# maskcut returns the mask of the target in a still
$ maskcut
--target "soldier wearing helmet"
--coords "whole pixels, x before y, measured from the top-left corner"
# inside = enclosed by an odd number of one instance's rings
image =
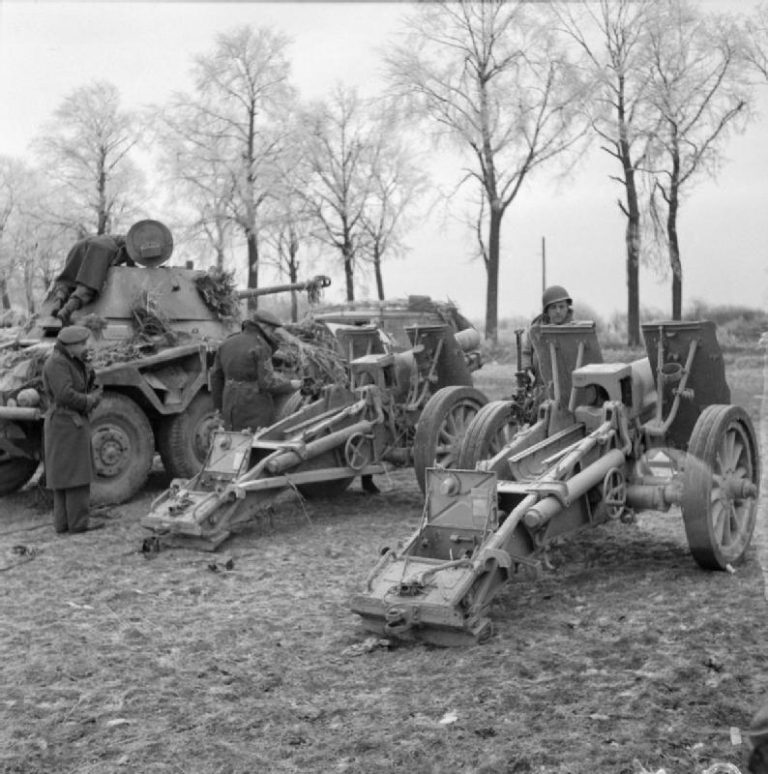
[[[211,374],[211,387],[214,406],[221,413],[225,428],[230,430],[255,429],[273,424],[275,414],[274,395],[292,392],[301,387],[301,380],[292,380],[274,372],[272,356],[277,347],[273,333],[282,325],[275,315],[265,311],[255,311],[251,318],[242,323],[242,331],[228,337],[218,349]]]
[[[542,313],[535,318],[527,330],[523,334],[521,342],[521,368],[528,373],[533,382],[538,372],[538,364],[531,334],[532,329],[543,324],[563,325],[573,321],[572,298],[564,287],[557,285],[546,287],[542,296]]]

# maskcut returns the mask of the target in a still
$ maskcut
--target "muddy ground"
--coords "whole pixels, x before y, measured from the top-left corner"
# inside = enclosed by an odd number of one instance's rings
[[[679,513],[642,512],[634,525],[617,522],[580,534],[552,550],[553,569],[536,581],[519,578],[491,606],[496,632],[489,642],[457,650],[388,643],[371,638],[348,608],[349,597],[361,586],[381,547],[408,535],[418,522],[423,501],[409,469],[379,479],[382,495],[366,496],[357,483],[337,500],[286,504],[209,555],[184,548],[143,555],[140,518],[168,482],[156,471],[141,497],[114,509],[105,529],[79,536],[56,537],[35,485],[0,502],[1,675],[0,772],[153,773],[348,772],[608,774],[723,772],[726,762],[746,772],[747,747],[739,738],[766,691],[768,622],[761,564],[763,523],[746,560],[733,574],[704,572],[690,558]],[[729,359],[733,401],[747,407],[759,428],[763,357],[755,351]],[[504,367],[489,367],[483,377],[491,394],[507,376]]]

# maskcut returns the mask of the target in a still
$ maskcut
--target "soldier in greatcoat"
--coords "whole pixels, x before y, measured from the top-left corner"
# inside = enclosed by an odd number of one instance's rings
[[[93,370],[86,363],[85,356],[90,330],[81,326],[68,326],[59,331],[56,343],[43,368],[42,379],[48,402],[44,423],[44,459],[46,486],[53,491],[53,510],[54,528],[57,533],[75,533],[97,528],[103,524],[89,522],[90,485],[92,480],[91,429],[88,416],[100,400],[101,388],[95,386]]]
[[[301,387],[303,381],[296,379],[292,380],[273,371],[272,356],[277,347],[273,332],[282,325],[278,318],[266,311],[257,311],[243,323],[241,332],[232,335],[222,342],[217,352],[210,377],[214,405],[221,413],[225,428],[230,430],[255,429],[273,424],[275,417],[274,395],[293,392]]]
[[[136,262],[129,256],[124,235],[100,235],[86,237],[75,244],[68,253],[63,270],[56,278],[53,292],[54,302],[51,314],[59,317],[64,325],[68,324],[72,313],[84,306],[98,296],[106,281],[108,270],[113,266],[124,264],[134,266]]]

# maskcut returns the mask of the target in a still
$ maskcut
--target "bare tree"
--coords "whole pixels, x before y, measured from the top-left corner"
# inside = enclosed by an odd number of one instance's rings
[[[682,272],[678,228],[683,192],[704,176],[715,174],[722,160],[722,148],[731,130],[742,128],[747,117],[750,91],[739,35],[734,18],[722,15],[708,16],[702,14],[685,0],[663,0],[657,3],[659,14],[649,28],[652,85],[650,98],[661,119],[653,144],[649,170],[652,180],[651,213],[666,244],[671,272],[672,319],[682,319]]]
[[[68,224],[78,235],[95,232],[101,234],[114,230],[118,223],[134,216],[138,209],[136,202],[145,201],[143,175],[131,159],[131,152],[137,147],[141,134],[141,125],[137,114],[120,109],[120,95],[115,86],[107,82],[99,81],[75,90],[59,105],[41,135],[32,143],[41,155],[41,168],[45,169],[51,186],[59,186],[66,201],[66,211],[49,214],[48,221]]]
[[[283,148],[281,123],[292,104],[294,92],[289,82],[289,66],[286,56],[288,38],[268,28],[255,29],[246,26],[218,36],[212,54],[196,57],[194,63],[195,92],[193,96],[177,94],[165,116],[166,160],[182,190],[194,191],[199,228],[219,241],[213,243],[219,251],[225,237],[225,221],[233,224],[243,236],[247,247],[247,287],[258,288],[260,213],[278,178],[277,160]]]
[[[744,45],[743,49],[746,60],[756,71],[762,80],[768,82],[768,3],[756,7],[753,15],[746,17],[743,24]]]
[[[365,209],[362,223],[365,236],[365,256],[372,265],[379,299],[383,301],[385,297],[382,266],[384,259],[392,255],[402,254],[404,249],[403,234],[412,221],[413,206],[426,191],[428,177],[421,172],[413,153],[403,140],[399,139],[396,127],[384,119],[386,128],[377,135],[379,147],[373,158],[373,164],[370,172],[372,184],[369,200]]]
[[[0,157],[0,308],[7,310],[12,307],[11,298],[25,298],[27,313],[35,313],[38,299],[50,283],[60,267],[71,234],[67,228],[47,221],[46,213],[55,207],[49,202],[53,193],[46,188],[44,174],[22,162],[8,157]]]
[[[307,110],[302,122],[305,128],[305,154],[310,172],[304,194],[315,225],[313,235],[321,242],[339,251],[342,259],[345,279],[346,298],[350,301],[355,299],[354,278],[356,262],[360,256],[365,239],[364,216],[371,197],[373,182],[370,174],[376,151],[376,134],[370,125],[368,107],[355,90],[337,86],[327,102],[317,102]]]
[[[414,109],[430,120],[440,136],[471,156],[472,163],[464,172],[462,181],[475,180],[480,184],[488,205],[484,257],[487,279],[485,333],[489,339],[497,339],[499,276],[502,219],[525,181],[534,170],[568,150],[585,134],[588,126],[583,108],[586,90],[577,70],[569,65],[564,47],[559,47],[546,20],[545,9],[530,3],[499,0],[426,3],[408,18],[404,42],[396,45],[387,59],[391,82],[395,93],[412,99]]]
[[[641,254],[641,211],[639,171],[644,165],[659,119],[649,104],[650,76],[647,29],[655,14],[656,0],[599,0],[598,4],[584,0],[578,4],[563,2],[555,5],[561,28],[582,50],[588,71],[596,86],[594,115],[592,125],[602,149],[619,164],[621,172],[611,177],[624,189],[617,203],[626,220],[625,235],[627,291],[627,323],[628,345],[633,346],[640,344],[640,306],[639,273]]]

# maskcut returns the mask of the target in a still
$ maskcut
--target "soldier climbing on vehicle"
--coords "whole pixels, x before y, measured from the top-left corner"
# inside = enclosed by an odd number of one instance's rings
[[[53,292],[53,303],[51,314],[59,319],[63,325],[68,325],[72,314],[98,297],[105,285],[109,268],[121,265],[135,266],[137,262],[145,266],[159,265],[167,260],[173,250],[173,241],[170,232],[164,224],[153,220],[142,220],[131,226],[127,235],[97,235],[89,236],[76,242],[67,255],[63,271],[56,277]]]

